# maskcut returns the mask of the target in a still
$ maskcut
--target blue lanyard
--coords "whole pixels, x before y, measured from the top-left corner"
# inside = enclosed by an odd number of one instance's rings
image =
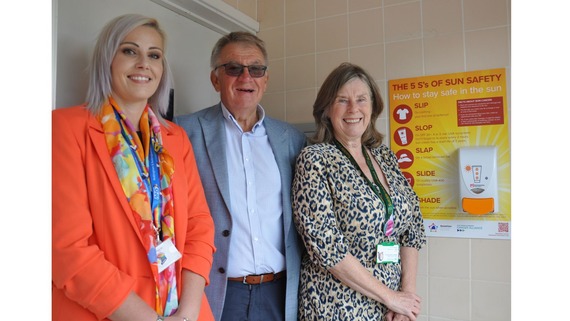
[[[138,170],[143,182],[150,201],[152,214],[153,224],[158,240],[161,240],[161,219],[162,195],[160,185],[160,172],[158,156],[158,152],[160,148],[156,141],[156,137],[151,134],[151,140],[149,150],[148,165],[146,167],[136,151],[137,145],[133,143],[130,135],[125,131],[121,117],[118,112],[114,110],[116,118],[121,127],[121,134],[130,147],[129,149],[135,161]]]

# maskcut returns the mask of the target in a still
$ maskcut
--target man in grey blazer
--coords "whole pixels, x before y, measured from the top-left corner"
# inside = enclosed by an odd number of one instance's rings
[[[264,321],[280,320],[291,321],[297,320],[297,298],[299,279],[300,263],[303,247],[292,220],[291,198],[290,194],[295,160],[300,151],[306,144],[305,135],[294,127],[284,122],[268,117],[259,103],[267,86],[267,52],[263,41],[251,33],[243,32],[233,32],[220,38],[213,49],[210,63],[212,69],[210,77],[214,88],[220,93],[221,103],[191,114],[177,116],[174,120],[186,130],[192,144],[205,193],[215,225],[215,245],[217,249],[206,292],[215,318],[219,321],[255,320]]]

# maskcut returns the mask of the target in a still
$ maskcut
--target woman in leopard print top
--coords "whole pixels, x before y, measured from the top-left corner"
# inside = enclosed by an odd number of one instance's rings
[[[302,264],[299,299],[299,320],[416,320],[421,308],[421,298],[415,294],[418,253],[426,241],[424,226],[417,195],[401,172],[394,153],[382,143],[383,136],[373,126],[383,109],[383,103],[377,86],[368,73],[358,66],[344,62],[330,74],[322,85],[315,102],[313,112],[318,127],[311,144],[298,156],[292,194],[295,223],[307,249]]]

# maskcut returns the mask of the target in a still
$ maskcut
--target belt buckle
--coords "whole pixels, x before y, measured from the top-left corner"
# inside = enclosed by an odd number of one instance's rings
[[[264,279],[265,274],[261,274],[259,275],[252,275],[244,276],[242,282],[243,284],[248,285],[252,285],[246,281],[248,276],[256,277],[260,277],[259,283],[251,283],[254,284],[262,284]]]

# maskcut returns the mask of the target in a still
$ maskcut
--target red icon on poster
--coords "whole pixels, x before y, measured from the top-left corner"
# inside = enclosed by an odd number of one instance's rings
[[[411,108],[407,105],[403,104],[401,104],[394,109],[393,113],[393,117],[396,122],[402,124],[404,124],[410,121],[413,113]]]
[[[408,145],[412,142],[413,138],[413,133],[409,128],[405,127],[399,127],[394,133],[394,140],[398,145],[402,146],[406,146]]]
[[[415,182],[414,178],[411,174],[407,172],[403,172],[403,175],[411,186],[412,187],[414,187]]]
[[[400,168],[402,169],[406,169],[410,167],[413,163],[414,161],[414,157],[412,153],[408,150],[407,149],[403,149],[396,152],[396,154],[397,160]]]

